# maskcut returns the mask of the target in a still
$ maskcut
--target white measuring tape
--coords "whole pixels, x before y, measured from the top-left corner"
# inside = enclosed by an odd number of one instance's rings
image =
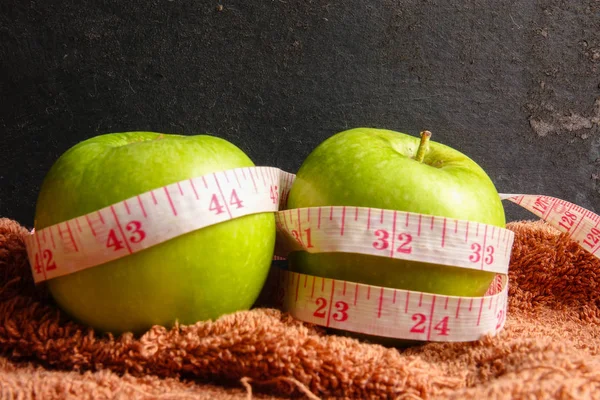
[[[372,335],[406,339],[460,341],[476,340],[486,333],[495,333],[503,327],[506,313],[508,284],[506,278],[514,236],[513,231],[479,223],[400,211],[353,207],[318,207],[280,211],[276,218],[279,231],[287,238],[282,243],[288,247],[278,255],[286,257],[290,252],[301,250],[311,253],[330,252],[350,252],[454,266],[505,274],[500,286],[493,285],[494,290],[486,297],[472,298],[442,295],[366,285],[287,272],[282,275],[279,284],[285,294],[281,306],[299,320],[324,326]],[[400,265],[398,273],[402,273]]]
[[[35,283],[72,273],[129,255],[186,233],[228,220],[255,213],[276,212],[285,200],[294,176],[275,168],[267,167],[253,167],[227,170],[178,182],[149,191],[88,214],[44,228],[34,233],[26,239],[26,245]]]
[[[600,216],[590,211],[572,203],[554,197],[538,195],[504,194],[500,194],[501,199],[511,201],[530,211],[560,231],[569,235],[571,239],[595,256],[600,258],[600,228],[597,227],[600,223]]]
[[[382,287],[307,275],[279,269],[280,306],[299,320],[342,330],[393,338],[429,341],[474,341],[487,334],[495,334],[503,328],[506,316],[508,285],[507,275],[514,235],[513,231],[479,223],[400,211],[355,207],[321,207],[283,210],[295,176],[273,167],[253,167],[227,170],[170,184],[111,205],[100,210],[32,232],[25,240],[33,276],[36,283],[86,269],[139,251],[194,230],[253,213],[275,212],[279,239],[275,258],[284,258],[292,251],[323,252],[350,252],[439,264],[497,273],[485,296],[479,297],[448,296]],[[569,235],[585,249],[597,256],[600,252],[600,216],[573,204],[549,196],[501,194],[501,198],[515,202]]]

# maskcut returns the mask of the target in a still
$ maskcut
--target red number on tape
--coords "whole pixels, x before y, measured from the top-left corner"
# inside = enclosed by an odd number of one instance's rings
[[[315,317],[320,318],[325,318],[326,314],[325,309],[327,305],[327,302],[325,298],[321,297],[320,297],[316,299],[316,302],[319,307],[317,309],[313,314]]]
[[[505,318],[504,311],[502,309],[497,312],[497,319],[496,330],[498,330],[501,328]]]
[[[412,319],[414,321],[416,321],[416,323],[410,330],[411,333],[425,333],[425,329],[426,329],[425,323],[427,318],[424,314],[420,313],[415,313],[417,314],[413,314]]]
[[[53,258],[53,254],[51,250],[47,249],[42,252],[41,258],[40,253],[36,253],[35,260],[36,265],[35,266],[37,273],[41,273],[43,270],[48,271],[53,270],[57,268],[56,264]]]
[[[375,231],[375,235],[378,239],[377,241],[373,242],[373,247],[378,250],[384,250],[388,248],[389,247],[389,243],[388,241],[389,235],[388,231],[381,229]]]
[[[385,250],[389,248],[389,237],[390,235],[388,231],[383,229],[375,230],[375,234],[378,239],[377,241],[373,242],[373,247],[378,250]],[[408,254],[412,253],[411,241],[412,243],[412,236],[407,233],[401,233],[396,237],[400,241],[400,245],[396,249],[396,251],[401,253]]]
[[[216,194],[213,194],[211,198],[210,204],[209,207],[209,211],[215,211],[217,215],[223,213],[224,211],[224,206],[221,205]]]
[[[220,202],[217,194],[213,194],[210,203],[209,207],[209,211],[214,211],[218,215],[224,212],[224,206]],[[243,208],[243,201],[239,197],[235,189],[233,189],[230,195],[229,200],[229,205],[234,206],[238,209]]]
[[[445,316],[440,322],[435,325],[434,329],[438,331],[439,332],[438,334],[443,336],[447,336],[449,331],[448,325],[449,321],[449,316]]]
[[[410,254],[412,251],[411,243],[412,241],[412,237],[410,234],[406,233],[402,233],[398,235],[398,239],[401,243],[399,247],[397,248],[397,252],[403,253],[406,254]]]
[[[312,229],[308,228],[304,230],[306,234],[307,240],[307,248],[312,248],[313,246],[311,242],[311,230]]]
[[[235,205],[239,210],[239,208],[243,208],[243,204],[241,200],[239,198],[237,194],[235,189],[233,189],[230,197],[230,201],[229,204],[231,205]]]
[[[483,262],[488,265],[492,264],[494,261],[494,246],[490,245],[485,248],[484,252],[480,243],[474,243],[470,246],[473,253],[470,254],[469,259],[471,262],[476,263],[480,262],[483,255],[484,259]]]
[[[545,197],[538,197],[535,201],[533,208],[537,211],[543,214],[545,214],[549,205],[548,203],[548,199]]]
[[[41,254],[37,253],[35,255],[35,269],[38,274],[42,272],[43,267],[41,262],[40,259],[40,255]]]
[[[270,188],[270,197],[274,205],[278,203],[279,192],[278,191],[278,186],[274,185],[271,185]]]
[[[132,232],[132,236],[130,237],[130,241],[133,243],[138,243],[142,241],[146,237],[146,233],[141,229],[141,222],[139,221],[132,221],[127,224],[126,229],[127,231]]]
[[[471,247],[471,248],[473,251],[473,253],[469,256],[469,260],[475,263],[479,262],[481,258],[481,245],[478,243],[473,243]]]
[[[349,304],[343,301],[336,301],[335,305],[337,312],[333,314],[333,319],[339,322],[347,321],[348,317],[348,316],[347,312],[349,308]]]
[[[133,234],[129,237],[129,241],[133,243],[138,243],[145,239],[146,235],[145,231],[142,229],[142,225],[140,221],[135,220],[128,223],[125,228],[125,229]],[[108,235],[106,245],[107,248],[112,248],[116,251],[123,249],[125,246],[124,241],[119,239],[115,230],[116,229],[111,229]]]
[[[115,252],[125,247],[123,243],[123,241],[119,240],[114,229],[111,229],[108,235],[106,245],[107,248],[113,247]]]
[[[338,301],[334,304],[337,311],[333,314],[333,319],[339,322],[346,321],[349,317],[347,312],[349,308],[349,304],[343,301]],[[318,318],[326,318],[326,313],[325,309],[326,309],[328,303],[326,299],[322,297],[316,298],[316,303],[318,307],[316,311],[312,315]]]
[[[410,333],[416,333],[423,334],[426,330],[426,326],[427,316],[421,313],[417,313],[412,315],[412,320],[417,323],[411,328]],[[438,331],[438,335],[444,336],[448,336],[450,330],[448,326],[449,322],[449,316],[444,316],[441,321],[434,326],[434,330]]]
[[[294,239],[300,243],[302,242],[298,231],[296,230],[292,230],[292,233],[291,231],[293,238],[294,236]]]
[[[484,263],[488,265],[492,264],[494,261],[493,254],[494,256],[494,247],[490,245],[486,247],[486,256],[484,260]]]
[[[585,238],[583,242],[592,248],[596,246],[600,239],[600,231],[596,228],[592,228],[590,232],[586,236],[586,240]]]
[[[571,229],[575,222],[577,218],[577,216],[573,213],[566,211],[559,222],[559,225],[564,228],[568,231]]]
[[[312,248],[313,246],[311,240],[311,228],[308,228],[303,231],[305,232],[307,241],[306,246],[308,248]],[[296,241],[298,241],[301,245],[302,243],[302,239],[300,236],[299,232],[296,230],[292,230],[292,235]]]

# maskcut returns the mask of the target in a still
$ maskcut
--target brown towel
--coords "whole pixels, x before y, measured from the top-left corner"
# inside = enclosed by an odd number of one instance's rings
[[[600,261],[583,250],[565,236],[542,222],[512,222],[507,227],[516,233],[510,269],[509,311],[505,328],[499,336],[468,343],[430,343],[402,350],[359,342],[354,339],[327,334],[320,328],[301,323],[274,309],[261,308],[225,316],[215,321],[169,329],[155,327],[139,338],[128,335],[116,338],[102,336],[70,320],[56,308],[47,293],[33,286],[23,245],[24,228],[12,220],[0,219],[0,392],[3,399],[105,398],[130,399],[231,399],[288,397],[292,395],[307,398],[489,399],[533,398],[600,399]]]

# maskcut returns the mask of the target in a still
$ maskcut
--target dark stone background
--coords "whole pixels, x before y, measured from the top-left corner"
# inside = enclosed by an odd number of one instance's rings
[[[246,151],[257,165],[273,165],[294,173],[311,149],[331,134],[350,127],[375,126],[416,134],[426,128],[433,131],[434,139],[461,150],[483,165],[501,192],[551,194],[599,212],[600,146],[600,1],[477,0],[465,2],[413,1],[303,1],[287,0],[251,1],[131,0],[125,1],[5,0],[0,3],[0,217],[13,218],[31,227],[37,191],[47,170],[60,154],[80,140],[106,132],[142,130],[189,134],[210,133],[228,139]],[[510,219],[534,217],[508,202],[506,209]]]

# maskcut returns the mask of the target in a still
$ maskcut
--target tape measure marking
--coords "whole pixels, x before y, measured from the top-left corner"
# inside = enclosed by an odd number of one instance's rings
[[[500,194],[501,198],[505,199],[517,204],[533,213],[547,222],[558,230],[567,234],[583,248],[591,253],[596,257],[600,257],[600,230],[598,226],[600,223],[600,216],[588,210],[567,201],[550,196],[538,195],[508,194]]]
[[[345,281],[318,277],[279,269],[279,306],[296,318],[305,322],[327,327],[365,334],[402,339],[434,341],[468,341],[480,339],[483,335],[490,334],[494,335],[503,328],[506,316],[508,285],[506,275],[501,276],[501,285],[493,294],[475,298],[467,297],[447,296],[380,287]]]
[[[510,230],[479,223],[393,210],[374,209],[361,207],[330,206],[326,207],[300,208],[281,211],[276,214],[276,221],[281,237],[289,239],[279,249],[278,256],[283,257],[294,251],[306,251],[310,253],[333,252],[352,252],[393,258],[419,261],[501,273],[507,272],[514,235]],[[455,226],[453,230],[447,229],[448,224]],[[311,215],[317,214],[316,220]],[[353,219],[346,216],[353,215]]]
[[[161,187],[108,206],[97,211],[50,226],[32,234],[25,240],[35,282],[41,281],[68,274],[132,254],[183,234],[211,225],[254,213],[275,212],[282,207],[282,201],[289,191],[290,175],[278,169],[269,167],[253,167],[228,170],[185,180]],[[51,238],[51,246],[46,240],[46,236]]]

